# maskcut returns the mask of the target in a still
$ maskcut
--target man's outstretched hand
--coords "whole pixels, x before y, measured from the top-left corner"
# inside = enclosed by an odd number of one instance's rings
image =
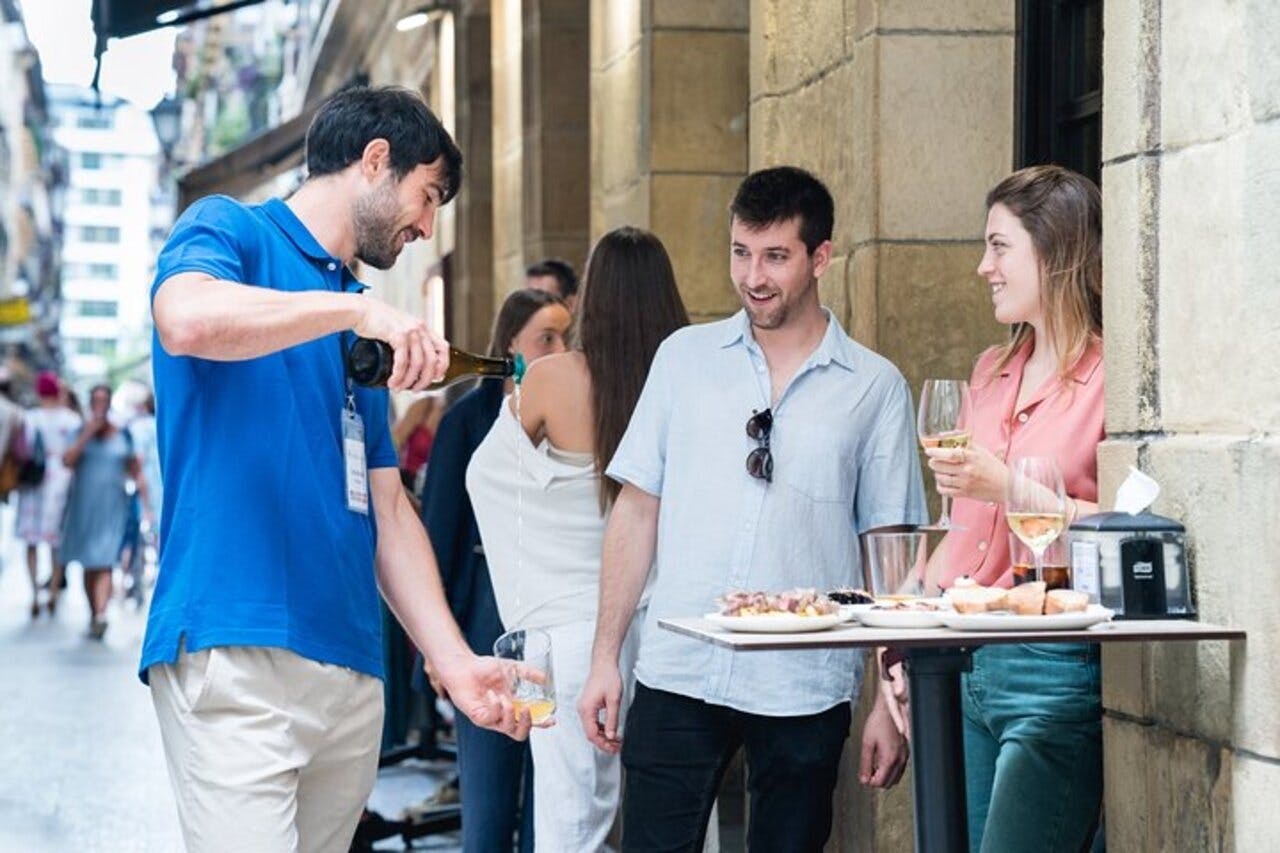
[[[533,726],[528,712],[517,712],[513,704],[511,688],[518,678],[540,684],[546,681],[545,674],[534,668],[512,661],[472,655],[459,661],[443,664],[435,668],[436,674],[454,706],[478,726],[500,732],[516,740],[525,740]],[[544,728],[554,725],[554,719],[549,719],[536,727]]]

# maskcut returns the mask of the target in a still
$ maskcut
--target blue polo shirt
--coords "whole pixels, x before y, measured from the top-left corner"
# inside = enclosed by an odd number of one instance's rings
[[[213,646],[241,645],[285,648],[307,658],[382,677],[381,621],[374,569],[376,534],[373,511],[367,516],[346,509],[341,415],[346,397],[341,334],[334,334],[259,358],[223,362],[166,353],[156,336],[152,337],[159,456],[165,485],[159,571],[140,661],[141,678],[151,664],[175,662],[183,639],[189,653]],[[151,296],[171,275],[198,271],[221,279],[285,291],[364,289],[339,260],[328,253],[280,199],[249,207],[228,197],[212,196],[193,204],[178,220],[158,260]],[[388,392],[356,387],[354,400],[365,425],[368,468],[393,467],[398,463],[388,428]]]

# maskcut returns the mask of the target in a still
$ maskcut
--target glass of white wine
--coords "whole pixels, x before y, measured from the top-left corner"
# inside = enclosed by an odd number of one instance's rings
[[[920,396],[917,421],[919,439],[923,448],[963,449],[968,447],[971,439],[970,422],[970,395],[968,383],[964,380],[946,379],[925,379]],[[945,531],[953,528],[949,514],[950,502],[949,496],[942,494],[940,518],[936,523],[920,527],[921,530],[936,530]]]
[[[1053,458],[1032,456],[1013,459],[1011,464],[1006,492],[1005,511],[1007,522],[1011,530],[1031,551],[1034,557],[1034,580],[1043,580],[1043,563],[1045,551],[1061,534],[1066,524],[1066,497],[1061,470]]]
[[[512,703],[517,715],[528,713],[532,724],[541,724],[555,715],[556,703],[553,679],[550,635],[539,629],[528,628],[509,631],[496,640],[493,648],[494,656],[500,659],[517,662],[541,672],[545,679],[540,683],[520,676],[517,669],[512,684]]]

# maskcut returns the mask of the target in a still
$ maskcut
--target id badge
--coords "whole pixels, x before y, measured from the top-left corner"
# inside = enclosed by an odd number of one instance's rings
[[[363,423],[359,414],[351,408],[344,408],[342,415],[342,429],[345,465],[345,481],[346,503],[348,510],[368,516],[369,504],[368,476]]]

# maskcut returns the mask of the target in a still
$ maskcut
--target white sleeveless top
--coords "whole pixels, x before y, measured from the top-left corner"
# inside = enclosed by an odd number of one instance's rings
[[[466,483],[486,555],[499,613],[506,628],[545,627],[594,618],[598,607],[600,563],[607,516],[599,512],[598,479],[592,454],[560,451],[545,440],[535,447],[504,400],[492,429],[474,453],[467,470]]]

